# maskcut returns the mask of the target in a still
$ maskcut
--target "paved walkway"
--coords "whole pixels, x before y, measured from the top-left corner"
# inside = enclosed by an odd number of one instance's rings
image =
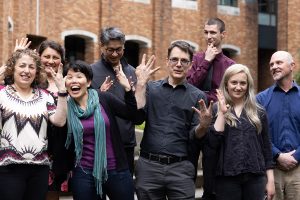
[[[195,198],[198,199],[200,199],[203,193],[202,189],[197,189],[195,194]],[[73,200],[72,196],[63,196],[65,197],[60,197],[60,200]],[[137,198],[135,195],[135,200],[137,200]]]

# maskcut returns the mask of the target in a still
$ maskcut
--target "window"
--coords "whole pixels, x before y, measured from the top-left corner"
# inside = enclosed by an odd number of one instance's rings
[[[277,0],[259,0],[258,3],[258,9],[260,13],[264,13],[275,14],[276,12],[276,3],[275,1]]]
[[[218,13],[222,14],[227,15],[239,16],[240,14],[240,8],[238,6],[238,0],[220,0],[218,1],[218,5],[217,7]]]
[[[27,40],[32,42],[31,43],[29,47],[31,49],[38,49],[39,45],[45,40],[47,39],[47,38],[43,36],[35,35],[28,34],[25,36],[29,39]]]
[[[194,10],[197,10],[198,8],[198,4],[197,0],[172,0],[172,7],[179,8]]]
[[[276,26],[276,17],[277,5],[277,1],[275,0],[258,0],[258,10],[259,12],[258,17],[259,25],[272,26]]]
[[[150,4],[150,0],[126,0],[129,1],[139,3]]]
[[[70,35],[65,37],[65,44],[66,56],[66,60],[69,62],[73,62],[76,60],[84,60],[85,62],[85,55],[86,43],[85,39],[75,35]]]
[[[238,5],[238,1],[236,0],[219,0],[219,5],[223,5],[228,6],[237,7]]]

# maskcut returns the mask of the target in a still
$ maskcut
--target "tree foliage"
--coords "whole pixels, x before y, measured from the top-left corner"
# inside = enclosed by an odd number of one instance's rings
[[[294,74],[294,80],[298,83],[296,84],[300,85],[300,70],[299,70],[295,73]]]

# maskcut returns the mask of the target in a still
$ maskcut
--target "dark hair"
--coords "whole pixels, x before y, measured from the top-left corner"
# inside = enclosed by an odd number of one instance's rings
[[[100,39],[101,45],[107,45],[111,40],[115,40],[119,41],[123,44],[125,44],[125,35],[119,28],[115,27],[110,27],[102,29],[100,36]]]
[[[65,64],[65,51],[63,47],[58,43],[54,41],[50,40],[46,40],[42,42],[39,47],[38,50],[39,55],[41,56],[44,51],[49,47],[49,48],[53,49],[59,53],[61,57],[61,63],[64,64]]]
[[[27,55],[31,57],[34,61],[36,65],[36,75],[34,80],[31,84],[31,87],[35,87],[42,83],[44,83],[46,79],[46,77],[44,69],[41,64],[41,60],[39,55],[38,54],[38,53],[33,50],[27,48],[27,49],[18,50],[13,53],[7,61],[6,64],[7,68],[5,72],[5,83],[8,84],[13,84],[14,82],[14,76],[15,66],[17,62],[22,56]]]
[[[224,30],[225,32],[225,24],[221,19],[217,18],[210,18],[210,20],[209,18],[205,24],[208,25],[217,25],[218,29],[219,28],[221,34]]]
[[[66,65],[66,68],[65,73],[67,74],[70,69],[71,71],[71,69],[76,72],[80,72],[83,73],[88,81],[93,79],[93,74],[91,66],[87,63],[81,60],[77,60],[73,62],[70,62],[70,63]]]
[[[179,41],[181,40],[177,41],[176,41],[171,44],[168,49],[168,59],[170,56],[171,52],[173,49],[173,48],[177,47],[183,51],[184,52],[189,54],[190,61],[192,60],[194,52],[194,50],[190,44],[184,41]]]

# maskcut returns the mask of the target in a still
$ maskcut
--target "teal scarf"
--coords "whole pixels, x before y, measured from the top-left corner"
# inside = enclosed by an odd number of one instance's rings
[[[102,185],[107,179],[107,168],[106,145],[106,138],[105,123],[101,111],[98,94],[96,90],[92,89],[88,89],[88,95],[87,106],[85,111],[80,108],[73,98],[70,98],[68,102],[68,111],[67,115],[68,129],[68,133],[66,143],[66,147],[68,148],[71,142],[72,135],[74,139],[76,158],[76,162],[75,166],[79,164],[82,156],[83,142],[83,127],[81,123],[80,119],[85,119],[89,117],[94,113],[94,127],[95,137],[94,160],[93,175],[95,179],[96,184],[97,194],[102,195]]]

